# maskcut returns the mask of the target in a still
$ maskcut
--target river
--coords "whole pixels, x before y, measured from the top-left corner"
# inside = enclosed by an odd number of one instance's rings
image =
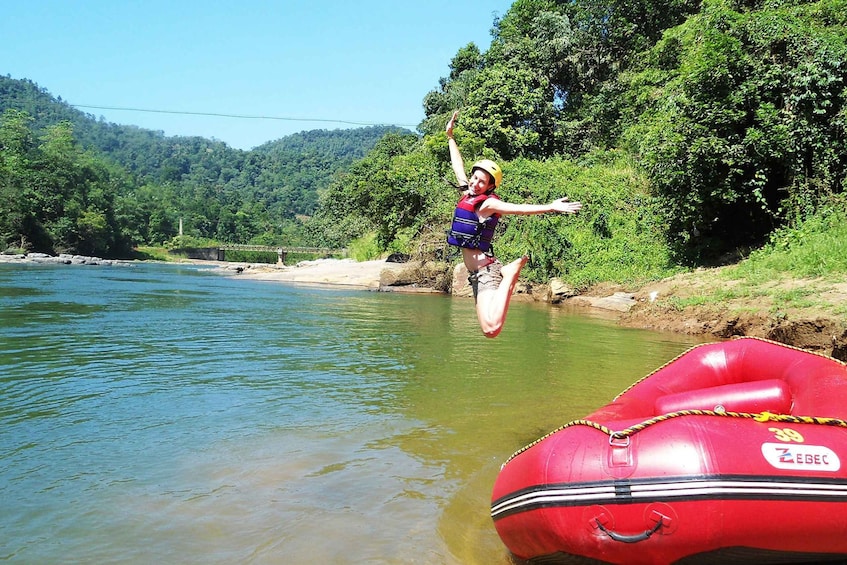
[[[514,303],[501,337],[487,341],[478,330],[471,300],[435,295],[403,295],[242,280],[203,267],[144,263],[106,266],[0,265],[0,561],[15,563],[253,563],[512,564],[488,516],[491,487],[501,463],[516,450],[541,435],[604,404],[625,387],[694,344],[697,338],[620,328],[611,320],[540,304]]]

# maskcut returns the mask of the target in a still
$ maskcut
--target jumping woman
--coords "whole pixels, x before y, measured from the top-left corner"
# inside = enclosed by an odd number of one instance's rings
[[[455,211],[447,243],[460,247],[474,295],[478,319],[482,330],[486,337],[493,338],[499,334],[504,324],[511,297],[521,271],[528,258],[523,256],[504,266],[494,255],[491,242],[498,219],[504,215],[530,215],[554,212],[574,214],[582,208],[581,202],[569,202],[567,198],[560,198],[548,204],[515,204],[502,201],[494,192],[502,181],[502,169],[493,161],[485,159],[475,163],[471,169],[471,176],[468,180],[462,156],[452,133],[458,116],[457,110],[447,123],[446,130],[452,167],[462,194]]]

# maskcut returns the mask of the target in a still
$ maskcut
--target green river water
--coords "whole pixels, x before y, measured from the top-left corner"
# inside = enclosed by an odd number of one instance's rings
[[[404,295],[270,283],[227,277],[201,267],[152,264],[125,264],[109,266],[0,266],[0,563],[335,563],[512,564],[488,515],[491,488],[501,463],[516,450],[552,429],[594,410],[636,380],[698,342],[691,337],[619,328],[611,319],[540,304],[514,303],[501,337],[488,341],[478,331],[472,301],[437,295]]]

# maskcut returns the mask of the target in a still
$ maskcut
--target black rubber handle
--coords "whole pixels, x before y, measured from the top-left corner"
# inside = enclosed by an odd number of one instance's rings
[[[654,527],[639,534],[633,534],[629,535],[617,533],[606,528],[599,520],[595,520],[598,528],[613,540],[625,543],[636,543],[648,539],[663,526],[663,520],[659,519]]]

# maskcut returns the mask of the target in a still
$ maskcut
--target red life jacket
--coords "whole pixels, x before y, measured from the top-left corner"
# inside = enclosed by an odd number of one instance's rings
[[[448,234],[448,244],[480,250],[486,252],[490,252],[492,247],[491,243],[496,225],[500,218],[500,214],[493,214],[483,221],[476,212],[483,202],[489,198],[498,198],[493,192],[479,195],[466,194],[461,197],[455,209],[451,228]]]

